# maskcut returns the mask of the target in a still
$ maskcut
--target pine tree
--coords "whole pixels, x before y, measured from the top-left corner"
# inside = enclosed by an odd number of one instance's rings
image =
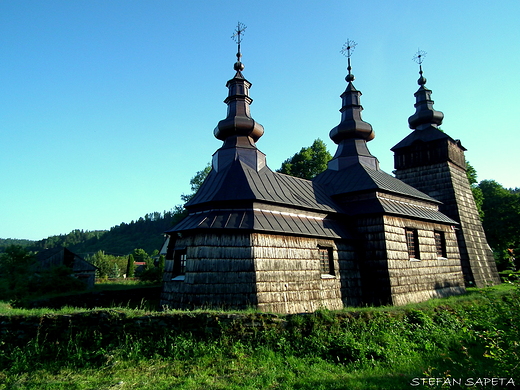
[[[134,258],[132,254],[131,253],[128,257],[128,261],[126,274],[128,278],[134,277],[135,269],[135,263]]]

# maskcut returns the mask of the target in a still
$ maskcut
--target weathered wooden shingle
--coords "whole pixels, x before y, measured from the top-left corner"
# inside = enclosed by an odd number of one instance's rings
[[[319,217],[285,212],[273,210],[257,209],[213,209],[200,212],[191,213],[173,228],[165,233],[170,233],[193,230],[210,229],[215,229],[228,231],[233,230],[244,230],[248,231],[277,233],[319,237],[351,239],[352,237],[343,225],[337,221],[331,218]]]

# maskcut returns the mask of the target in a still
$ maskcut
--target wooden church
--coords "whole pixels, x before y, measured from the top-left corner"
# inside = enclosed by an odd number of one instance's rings
[[[238,27],[238,51],[234,77],[228,81],[227,117],[218,123],[213,135],[224,143],[213,155],[212,170],[196,194],[185,206],[188,211],[187,217],[167,232],[169,236],[161,303],[164,307],[189,309],[199,307],[244,308],[251,307],[270,312],[283,313],[311,312],[321,308],[340,309],[346,306],[375,305],[399,305],[463,293],[467,284],[480,286],[499,283],[496,267],[481,225],[465,172],[464,147],[438,129],[444,115],[435,110],[421,70],[415,114],[408,119],[413,132],[394,147],[396,177],[383,172],[376,157],[371,154],[366,144],[376,137],[371,125],[361,118],[360,92],[354,86],[350,63],[351,45],[346,45],[348,64],[347,86],[342,96],[341,121],[329,134],[338,147],[326,171],[309,181],[272,171],[266,164],[266,157],[256,146],[265,129],[251,117],[249,90],[252,84],[243,77],[240,49],[240,31]]]

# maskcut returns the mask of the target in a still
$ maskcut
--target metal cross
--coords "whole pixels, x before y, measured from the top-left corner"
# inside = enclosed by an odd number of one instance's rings
[[[243,34],[247,27],[243,23],[239,22],[238,21],[236,29],[234,33],[231,38],[239,45],[240,45],[242,38],[241,34],[242,35]]]
[[[423,76],[422,64],[425,56],[426,56],[427,53],[418,49],[418,50],[413,58],[413,59],[416,63],[420,65],[420,68],[419,73],[421,77],[420,77],[418,82],[420,85],[424,85],[426,83],[426,79]]]
[[[424,58],[425,57],[427,53],[426,52],[419,49],[418,50],[415,54],[413,58],[413,59],[417,64],[422,65]]]
[[[347,39],[348,40],[344,43],[343,47],[340,52],[345,56],[350,59],[352,53],[357,45],[357,43],[351,40]]]
[[[345,56],[347,57],[348,61],[348,67],[347,65],[348,74],[346,78],[346,82],[350,82],[354,81],[355,77],[354,76],[351,72],[351,65],[350,58],[352,54],[352,53],[357,45],[357,43],[349,39],[348,38],[340,52]]]
[[[238,51],[236,55],[237,57],[237,62],[240,62],[241,54],[241,47],[240,47],[242,39],[242,35],[246,29],[248,27],[243,24],[244,23],[238,22],[237,25],[235,32],[232,36],[231,38],[237,43],[238,47]]]

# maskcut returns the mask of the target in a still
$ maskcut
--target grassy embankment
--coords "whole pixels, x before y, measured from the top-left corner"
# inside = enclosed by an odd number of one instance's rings
[[[104,389],[318,389],[388,389],[441,388],[440,384],[428,388],[413,378],[441,378],[448,380],[476,381],[480,378],[511,378],[520,386],[520,348],[518,343],[520,318],[520,290],[510,284],[482,290],[472,289],[466,295],[400,307],[349,309],[337,312],[323,311],[307,315],[277,316],[286,325],[253,331],[249,328],[242,331],[238,323],[233,323],[233,332],[225,329],[217,338],[212,332],[203,337],[190,331],[162,333],[160,337],[133,332],[116,339],[107,340],[102,333],[85,331],[61,343],[48,339],[42,334],[21,346],[15,346],[5,339],[0,342],[0,389],[65,389],[69,390]],[[46,309],[30,310],[12,309],[5,304],[0,307],[0,315],[53,316]],[[127,316],[142,316],[150,313],[137,310],[117,309]],[[453,385],[453,381],[446,388],[485,388]],[[59,314],[71,314],[79,310],[66,308]],[[252,311],[243,314],[253,319],[256,313]],[[162,315],[177,315],[174,311]],[[488,386],[494,389],[510,387]]]

